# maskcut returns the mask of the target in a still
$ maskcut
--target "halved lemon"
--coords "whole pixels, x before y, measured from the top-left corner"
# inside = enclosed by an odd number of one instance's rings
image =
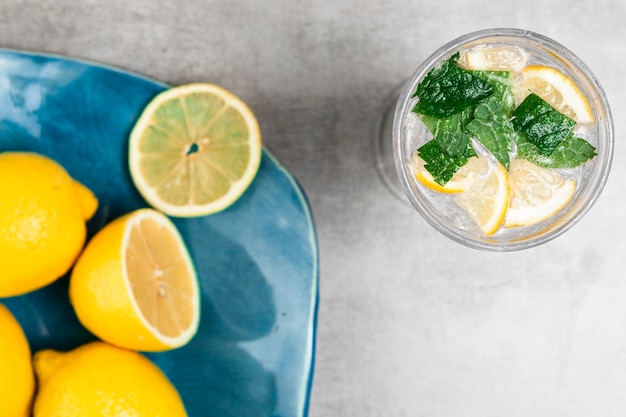
[[[130,135],[129,158],[131,176],[140,193],[152,207],[172,216],[191,217],[216,213],[230,206],[244,193],[255,177],[259,167],[262,153],[261,135],[257,119],[250,109],[242,100],[223,88],[212,84],[194,83],[171,88],[158,95],[149,103],[136,123]]]
[[[517,103],[521,103],[526,96],[532,92],[539,96],[560,112],[579,123],[591,123],[594,119],[592,110],[586,97],[574,82],[568,77],[557,69],[545,66],[534,65],[525,67],[521,72],[521,79],[520,83],[514,86],[514,93]]]
[[[528,60],[528,54],[522,49],[516,46],[510,45],[480,45],[470,49],[460,56],[460,64],[467,69],[476,70],[503,71],[520,71],[526,64]]]
[[[491,236],[498,230],[503,223],[508,208],[508,175],[506,169],[499,163],[482,157],[472,157],[465,166],[468,186],[463,191],[455,196],[455,201],[480,228],[485,236]]]
[[[509,196],[510,202],[504,225],[506,227],[514,227],[534,225],[555,215],[570,203],[576,191],[576,180],[564,178],[559,171],[540,167],[524,159],[515,159],[511,161],[509,172]]]
[[[76,263],[70,278],[70,300],[81,323],[102,340],[123,348],[141,351],[162,351],[183,346],[196,334],[200,311],[199,290],[195,268],[184,242],[174,224],[164,214],[152,209],[139,209],[114,220],[103,228],[91,239]]]

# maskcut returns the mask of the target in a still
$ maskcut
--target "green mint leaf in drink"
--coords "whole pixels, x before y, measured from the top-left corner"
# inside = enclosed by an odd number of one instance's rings
[[[468,124],[466,128],[468,132],[482,143],[507,170],[509,169],[510,157],[510,153],[512,149],[513,138],[515,134],[512,124],[503,105],[498,97],[495,95],[488,99],[483,103],[478,104],[474,112],[474,119]]]
[[[473,118],[473,106],[449,117],[441,119],[423,115],[418,115],[433,135],[433,139],[442,150],[452,156],[459,157],[467,154],[474,151],[471,148],[471,136],[466,130],[466,126]]]
[[[499,98],[500,103],[508,116],[510,116],[515,108],[516,103],[515,101],[515,97],[512,90],[513,81],[511,72],[507,71],[498,71],[474,70],[473,69],[472,74],[488,82],[495,87],[493,95]]]
[[[564,139],[569,135],[576,122],[561,113],[537,95],[531,94],[514,110],[512,123],[515,130],[521,134],[525,139],[537,147],[542,155],[546,156],[550,156],[560,143]]]
[[[493,94],[494,88],[492,84],[476,76],[470,71],[464,70],[456,64],[460,53],[456,53],[439,67],[435,68],[428,73],[424,79],[418,86],[415,94],[419,99],[413,110],[415,113],[438,118],[446,118],[474,105]]]
[[[584,139],[570,135],[558,145],[551,155],[554,162],[554,167],[563,168],[574,168],[597,155],[596,148]]]
[[[540,166],[547,168],[574,168],[596,156],[596,148],[584,139],[577,137],[570,133],[555,149],[550,156],[543,155],[536,146],[520,137],[517,137],[517,154],[518,158],[526,159]]]
[[[471,142],[471,137],[463,132],[457,132],[445,131],[442,136],[434,140],[444,152],[453,157],[464,157],[471,156],[474,152]]]
[[[453,156],[441,149],[435,140],[430,140],[420,147],[417,151],[418,155],[425,161],[425,168],[433,177],[438,184],[445,185],[454,175],[468,160],[468,156]]]

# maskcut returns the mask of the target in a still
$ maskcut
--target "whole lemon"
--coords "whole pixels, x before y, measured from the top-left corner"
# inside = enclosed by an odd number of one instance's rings
[[[52,350],[41,350],[34,355],[34,366],[38,381],[38,388],[33,409],[33,417],[64,417],[71,416],[114,417],[130,416],[137,417],[183,417],[187,416],[183,403],[176,389],[162,371],[152,362],[140,353],[116,347],[104,342],[96,341],[81,346],[69,352],[60,352]]]
[[[0,416],[23,417],[30,417],[31,404],[35,388],[35,380],[31,360],[31,354],[29,344],[20,325],[13,315],[4,305],[0,304],[0,391],[1,395],[0,406]]]
[[[93,193],[83,185],[73,180],[64,168],[52,159],[39,154],[27,152],[0,152],[0,257],[3,261],[0,279],[0,297],[20,295],[42,287],[61,277],[70,269],[83,247],[86,237],[86,221],[95,213],[98,203]]]

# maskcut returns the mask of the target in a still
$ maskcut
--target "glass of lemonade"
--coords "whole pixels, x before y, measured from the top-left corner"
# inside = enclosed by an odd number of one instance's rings
[[[562,234],[576,223],[590,208],[601,193],[609,173],[613,152],[613,123],[606,96],[596,78],[585,64],[565,47],[542,35],[519,29],[490,29],[465,35],[444,45],[421,64],[403,87],[396,106],[393,122],[393,156],[402,186],[411,204],[432,226],[453,240],[473,248],[498,251],[520,250],[542,244]]]

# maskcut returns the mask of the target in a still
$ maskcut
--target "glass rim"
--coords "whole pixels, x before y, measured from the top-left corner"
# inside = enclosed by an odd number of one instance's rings
[[[424,59],[402,87],[395,109],[392,131],[394,160],[401,185],[410,203],[431,226],[449,238],[468,247],[492,251],[512,251],[525,249],[545,243],[563,234],[581,220],[595,203],[604,188],[611,168],[614,149],[614,135],[613,120],[607,97],[597,78],[586,64],[566,47],[550,38],[529,30],[512,28],[491,28],[464,34],[446,43]],[[606,142],[602,142],[603,152],[594,157],[600,159],[592,172],[595,176],[591,193],[586,196],[582,206],[577,207],[573,217],[566,222],[530,236],[525,236],[509,241],[491,241],[487,239],[473,238],[441,223],[431,212],[429,207],[415,195],[415,190],[410,186],[413,180],[406,167],[402,130],[407,114],[413,112],[410,105],[413,100],[413,94],[419,83],[431,69],[435,68],[443,59],[462,48],[487,39],[500,40],[515,39],[533,43],[551,54],[556,58],[572,65],[588,82],[590,89],[600,99],[589,104],[602,111],[603,120],[597,120],[599,136],[606,135]]]

